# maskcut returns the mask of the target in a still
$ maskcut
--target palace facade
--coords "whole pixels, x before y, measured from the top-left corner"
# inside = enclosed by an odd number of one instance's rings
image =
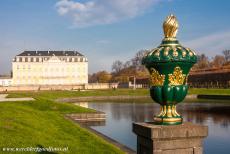
[[[76,51],[24,51],[18,55],[13,59],[12,66],[12,75],[13,73],[12,85],[72,85],[83,84],[88,83],[88,61],[86,57],[80,53]]]

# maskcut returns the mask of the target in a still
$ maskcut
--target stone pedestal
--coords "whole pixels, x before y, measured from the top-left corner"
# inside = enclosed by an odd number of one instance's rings
[[[149,123],[133,123],[133,131],[137,136],[137,154],[201,154],[203,153],[203,149],[202,144],[204,138],[207,137],[208,133],[208,128],[209,127],[190,123],[184,123],[180,125],[156,125]]]

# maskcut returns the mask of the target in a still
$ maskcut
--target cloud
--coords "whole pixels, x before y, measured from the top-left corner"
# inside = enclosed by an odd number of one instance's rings
[[[157,4],[161,1],[164,1],[162,0],[90,0],[86,2],[81,2],[70,0],[59,0],[56,4],[55,6],[59,15],[69,17],[73,22],[74,27],[87,27],[95,25],[111,24],[122,20],[127,19],[133,18],[147,11],[152,6]]]
[[[230,36],[230,30],[226,30],[225,32],[219,32],[207,35],[208,36],[202,36],[204,37],[197,38],[193,40],[185,42],[183,44],[193,49],[199,54],[204,53],[208,56],[214,56],[218,54],[222,54],[222,51],[226,49],[230,49],[230,42],[229,44]]]

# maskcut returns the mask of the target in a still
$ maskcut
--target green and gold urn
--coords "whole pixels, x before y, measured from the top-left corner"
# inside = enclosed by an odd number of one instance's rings
[[[183,120],[182,116],[177,113],[176,108],[176,104],[181,102],[187,94],[188,89],[187,80],[190,69],[197,61],[196,54],[190,49],[182,46],[176,38],[176,36],[178,29],[178,21],[174,15],[169,15],[166,19],[163,24],[163,28],[165,37],[162,42],[158,47],[153,49],[145,55],[142,60],[142,64],[147,68],[150,74],[150,79],[151,83],[150,94],[153,100],[161,105],[161,110],[159,114],[154,117],[154,123],[157,124],[167,125],[171,125],[182,124]]]

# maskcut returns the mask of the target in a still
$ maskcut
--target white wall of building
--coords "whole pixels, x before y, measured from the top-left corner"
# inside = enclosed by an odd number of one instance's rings
[[[12,85],[12,78],[0,78],[0,86],[7,87]]]
[[[66,57],[63,61],[63,57],[52,55],[54,56],[44,57],[40,56],[33,57],[27,56],[25,61],[25,57],[21,56],[16,56],[14,61],[12,63],[13,78],[12,83],[14,85],[68,85],[83,84],[88,83],[88,62],[86,58],[84,57]],[[73,58],[78,58],[80,59],[76,61],[75,62]]]

